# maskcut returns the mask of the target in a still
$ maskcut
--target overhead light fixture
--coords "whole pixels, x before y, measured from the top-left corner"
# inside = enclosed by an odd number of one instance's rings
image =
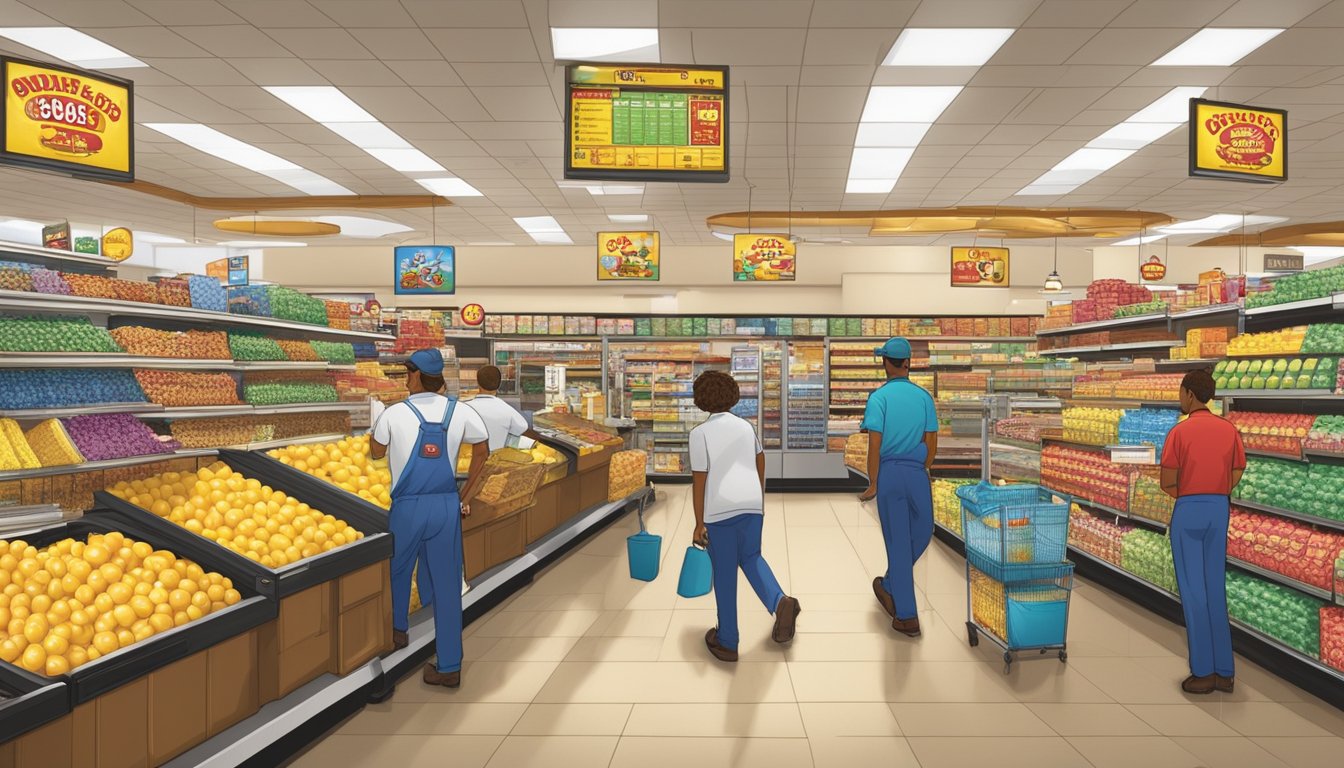
[[[338,88],[331,86],[265,86],[266,90],[292,107],[336,133],[393,169],[404,173],[421,172],[441,172],[445,170],[441,165],[406,141],[347,96]]]
[[[1056,236],[1054,243],[1052,270],[1045,280],[1039,294],[1054,298],[1058,298],[1071,295],[1064,290],[1064,284],[1058,272],[1058,239]]]
[[[1163,240],[1169,236],[1165,234],[1155,234],[1151,235],[1142,235],[1133,237],[1112,243],[1113,246],[1134,246],[1143,245]]]
[[[1020,195],[1056,196],[1066,194],[1113,167],[1153,141],[1159,139],[1188,121],[1189,99],[1201,96],[1207,89],[1201,86],[1174,88],[1123,122],[1105,132],[1062,160],[1052,168],[1015,194]]]
[[[856,136],[846,187],[846,194],[889,194],[898,181],[914,150],[935,121],[962,90],[962,86],[872,86],[869,91]]]
[[[1203,28],[1175,48],[1152,63],[1152,66],[1231,66],[1285,30],[1281,28]]]
[[[711,235],[718,239],[730,242],[734,241],[735,235],[731,233],[722,232],[717,230],[711,230]]]
[[[860,122],[855,141],[855,147],[916,147],[931,127],[933,123],[868,123]]]
[[[85,33],[68,27],[0,27],[0,36],[75,65],[92,69],[110,69],[144,67],[148,65],[124,52]]]
[[[193,148],[244,168],[260,173],[309,195],[355,195],[352,191],[322,176],[264,150],[236,139],[208,126],[195,123],[142,123],[143,126],[164,134]]]
[[[443,177],[441,178],[426,178],[414,179],[417,183],[432,193],[446,197],[467,197],[484,196],[481,192],[462,179],[454,177]]]
[[[648,214],[608,214],[608,219],[613,223],[643,223],[649,220]]]
[[[558,61],[616,61],[630,63],[659,63],[659,28],[569,28],[551,27],[551,34],[553,58]]]
[[[574,244],[571,239],[553,216],[534,216],[532,217],[514,217],[515,223],[532,237],[534,241],[540,244]]]
[[[962,91],[962,86],[874,86],[870,89],[860,121],[867,123],[933,123]]]
[[[1016,30],[1008,28],[906,28],[899,35],[883,62],[882,66],[980,66],[987,62]]]
[[[308,243],[288,240],[264,241],[235,240],[216,243],[220,246],[234,248],[283,248],[306,247]]]
[[[1215,214],[1200,219],[1180,222],[1157,228],[1162,232],[1173,235],[1184,234],[1219,233],[1228,232],[1245,227],[1280,223],[1289,220],[1285,217],[1253,215],[1225,214]]]

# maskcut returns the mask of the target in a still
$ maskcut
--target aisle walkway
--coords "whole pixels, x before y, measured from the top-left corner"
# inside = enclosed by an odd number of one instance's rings
[[[1004,677],[1000,656],[988,643],[969,649],[965,635],[964,561],[937,541],[918,566],[924,637],[912,641],[894,633],[872,597],[870,582],[885,564],[874,508],[842,495],[772,495],[768,501],[764,550],[786,590],[803,602],[798,637],[787,651],[769,642],[770,618],[741,583],[742,661],[733,667],[708,657],[702,635],[714,622],[712,597],[684,600],[675,595],[676,575],[694,520],[686,486],[660,486],[658,504],[648,512],[649,529],[664,536],[663,573],[655,583],[633,582],[626,571],[625,537],[638,527],[633,517],[621,521],[539,577],[532,586],[468,629],[464,685],[456,692],[424,686],[416,675],[402,682],[391,701],[366,708],[294,764],[308,768],[355,766],[524,768],[528,766],[608,766],[626,768],[806,767],[1063,768],[1067,766],[1309,768],[1338,764],[1344,754],[1344,715],[1241,659],[1235,696],[1186,697],[1176,687],[1185,674],[1182,630],[1088,583],[1073,593],[1068,664],[1050,658],[1025,661]]]

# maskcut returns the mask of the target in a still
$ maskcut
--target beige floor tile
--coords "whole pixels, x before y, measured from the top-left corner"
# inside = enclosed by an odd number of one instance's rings
[[[1344,737],[1344,711],[1318,700],[1310,698],[1301,702],[1288,703],[1284,705],[1290,710],[1330,732],[1337,736]]]
[[[559,735],[582,736],[619,736],[623,732],[633,706],[628,704],[531,704],[522,714],[511,732],[516,736],[536,736]]]
[[[425,685],[418,670],[399,684],[391,700],[398,703],[503,702],[531,702],[558,666],[558,662],[510,662],[468,661],[464,666],[461,688],[455,689]]]
[[[1334,736],[1324,737],[1260,737],[1253,739],[1258,745],[1293,768],[1320,768],[1324,766],[1339,765],[1344,759],[1344,739]]]
[[[856,558],[848,538],[841,528],[816,528],[808,530],[808,536],[794,536],[789,539],[789,550],[791,589],[800,592],[860,593],[871,590],[871,578]]]
[[[1056,657],[1048,655],[1043,658],[1026,653],[1018,657],[1022,660],[1014,663],[1005,679],[1019,700],[1026,702],[1056,703],[1067,702],[1110,703],[1114,700],[1080,673],[1069,666],[1058,661]]]
[[[607,661],[624,662],[657,662],[664,641],[660,638],[628,637],[584,637],[579,638],[565,660],[572,662],[603,662]]]
[[[907,737],[921,768],[971,768],[975,766],[991,766],[1001,768],[1090,768],[1090,763],[1063,737]]]
[[[569,611],[517,612],[504,612],[494,617],[479,630],[480,636],[513,637],[583,636],[601,615],[599,611],[585,610],[571,610]]]
[[[1160,705],[1130,704],[1125,707],[1147,723],[1159,733],[1173,737],[1235,737],[1239,735],[1235,730],[1194,704]]]
[[[783,509],[783,517],[784,525],[791,528],[812,527],[820,527],[839,528],[839,523],[829,501],[822,499],[805,501],[787,502]]]
[[[831,737],[864,736],[902,736],[900,724],[887,704],[878,702],[859,703],[802,703],[798,705],[808,737],[812,739]]]
[[[1190,703],[1193,699],[1181,691],[1179,686],[1182,676],[1164,676],[1153,673],[1147,659],[1090,657],[1074,658],[1071,654],[1068,666],[1080,673],[1104,693],[1116,701],[1125,704],[1168,704]]]
[[[1250,739],[1242,737],[1173,737],[1173,741],[1202,761],[1201,765],[1211,768],[1288,768],[1286,764]]]
[[[557,766],[600,766],[609,764],[619,738],[611,736],[511,736],[504,739],[487,765],[497,768],[551,768]],[[447,754],[439,756],[441,761],[447,758]]]
[[[795,703],[697,703],[693,704],[636,704],[623,733],[625,737],[662,736],[803,738],[806,734],[798,707]]]
[[[1133,768],[1138,765],[1147,768],[1204,768],[1202,759],[1192,754],[1170,739],[1162,736],[1141,736],[1135,737],[1107,736],[1093,737],[1081,736],[1069,738],[1069,742],[1097,768]]]
[[[1270,702],[1222,702],[1216,700],[1198,704],[1201,709],[1225,723],[1244,736],[1253,737],[1307,737],[1330,736],[1330,732],[1281,704]]]
[[[788,673],[784,663],[769,663],[731,665],[711,660],[704,662],[661,662],[656,664],[619,662],[593,663],[563,662],[536,696],[536,701],[546,703],[589,702],[676,703],[713,702],[786,702],[795,700]]]
[[[569,636],[558,636],[554,637],[509,637],[495,638],[489,649],[477,658],[483,661],[561,661],[566,658],[580,638]]]
[[[919,763],[905,738],[893,736],[858,736],[842,737],[828,736],[810,739],[813,763],[816,768],[919,768]]]
[[[1012,702],[1016,699],[997,668],[977,662],[790,662],[789,667],[798,700],[822,702],[832,701],[947,702]]]
[[[798,619],[797,632],[810,634],[819,633],[871,633],[876,634],[891,633],[891,619],[877,607],[874,600],[874,606],[855,611],[829,610],[824,608],[820,610],[810,610],[805,606]]]
[[[610,768],[686,768],[690,766],[732,766],[736,768],[812,768],[813,764],[806,740],[800,739],[749,738],[628,737],[622,737],[610,764]]]
[[[666,610],[623,610],[609,612],[593,624],[585,634],[589,636],[608,637],[654,637],[661,638],[666,636],[673,612],[670,608]]]
[[[347,735],[508,735],[528,706],[523,703],[455,702],[451,703],[435,703],[385,702],[377,704],[370,704],[340,727],[338,734]]]
[[[334,766],[396,766],[400,768],[439,768],[444,765],[445,755],[451,755],[455,768],[479,768],[486,765],[504,737],[500,736],[470,735],[435,736],[413,735],[394,736],[344,735],[336,734],[325,738],[291,764],[298,768],[330,768]]]
[[[1124,737],[1157,735],[1156,731],[1141,719],[1119,704],[1051,703],[1036,703],[1027,705],[1036,715],[1058,734],[1065,737],[1106,736]]]
[[[1051,737],[1058,735],[1028,707],[1019,703],[893,703],[889,706],[905,736],[964,736],[973,737],[996,736],[1040,736]]]

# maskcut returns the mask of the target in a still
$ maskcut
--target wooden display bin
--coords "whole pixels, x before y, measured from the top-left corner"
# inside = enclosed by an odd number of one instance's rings
[[[585,511],[606,502],[608,493],[609,479],[610,453],[603,452],[607,460],[578,474],[579,482],[579,501],[580,511]]]
[[[560,521],[558,517],[558,489],[563,481],[558,481],[541,487],[537,492],[532,506],[524,510],[525,544],[529,546],[556,528]]]
[[[334,650],[336,645],[333,629],[334,585],[338,580],[329,580],[280,599],[279,616],[259,629],[260,664],[258,670],[258,689],[261,702],[266,703],[280,698],[321,675],[335,670]]]
[[[390,560],[385,560],[339,578],[335,588],[337,624],[335,655],[336,674],[345,675],[392,648],[392,604],[390,578]]]
[[[466,577],[471,580],[490,568],[522,555],[525,551],[525,510],[520,510],[464,532],[463,541]]]

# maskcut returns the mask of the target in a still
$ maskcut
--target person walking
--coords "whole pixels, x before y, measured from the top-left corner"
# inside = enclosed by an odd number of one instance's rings
[[[375,459],[387,455],[392,482],[389,528],[395,540],[391,568],[394,644],[398,649],[408,645],[408,614],[412,573],[418,559],[422,573],[427,570],[432,596],[424,598],[434,606],[437,663],[427,663],[423,673],[424,683],[455,688],[460,685],[462,653],[462,593],[455,588],[463,567],[462,518],[471,513],[461,497],[470,498],[481,481],[483,466],[488,455],[486,428],[479,415],[470,408],[458,408],[456,399],[436,394],[444,388],[442,355],[437,348],[415,351],[407,362],[409,398],[384,410],[372,429],[371,454]],[[455,459],[462,443],[472,444],[472,464],[463,494],[460,498],[455,473]]]
[[[1166,439],[1161,460],[1161,487],[1176,500],[1169,531],[1176,575],[1187,633],[1191,675],[1180,684],[1185,693],[1204,695],[1217,691],[1231,693],[1234,688],[1234,660],[1227,606],[1225,578],[1231,491],[1238,485],[1247,463],[1244,448],[1237,426],[1209,411],[1208,403],[1215,394],[1215,380],[1207,370],[1195,370],[1184,375],[1180,390],[1181,411],[1189,417],[1171,429]]]
[[[911,347],[906,338],[894,337],[873,352],[882,359],[888,382],[869,395],[860,427],[869,434],[868,466],[869,486],[859,498],[864,501],[877,498],[878,514],[888,558],[886,576],[874,578],[873,588],[879,604],[891,618],[893,629],[909,637],[918,637],[921,632],[916,602],[913,566],[932,541],[933,507],[929,471],[937,452],[938,418],[932,395],[909,380]]]
[[[772,639],[781,645],[793,640],[801,602],[785,594],[761,552],[765,477],[763,450],[751,423],[729,412],[741,396],[737,382],[726,373],[710,370],[698,376],[693,385],[694,404],[711,417],[691,431],[689,438],[693,506],[695,518],[694,542],[708,548],[719,624],[706,632],[705,641],[712,656],[727,663],[738,661],[737,586],[739,568],[768,611],[775,616]]]

